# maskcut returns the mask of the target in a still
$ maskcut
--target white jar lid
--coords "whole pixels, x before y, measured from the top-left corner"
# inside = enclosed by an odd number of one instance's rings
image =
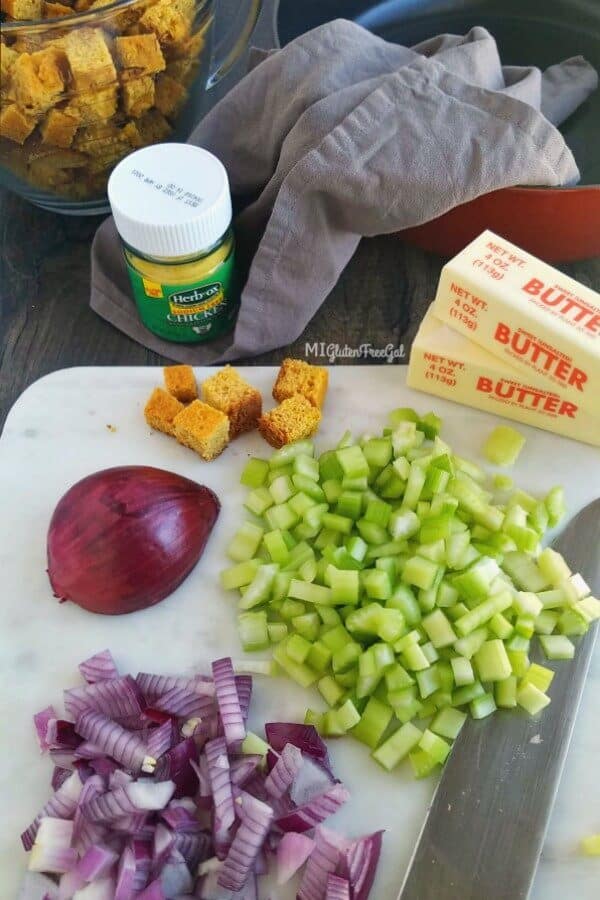
[[[122,239],[131,247],[144,255],[165,258],[189,256],[207,249],[217,243],[230,226],[232,215],[230,190],[227,173],[222,163],[208,151],[188,144],[164,143],[137,150],[123,159],[112,172],[108,184],[108,195],[116,227]]]

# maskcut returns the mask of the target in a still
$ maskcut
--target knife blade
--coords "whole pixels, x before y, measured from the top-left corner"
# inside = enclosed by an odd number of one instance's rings
[[[501,710],[482,721],[467,719],[443,771],[397,900],[524,900],[529,894],[543,845],[549,819],[562,772],[596,638],[597,626],[593,626],[579,642],[572,662],[542,662],[556,672],[549,692],[552,702],[539,717],[531,717],[519,710]],[[600,497],[575,516],[552,546],[565,556],[573,572],[580,572],[596,594],[600,589]],[[543,661],[537,648],[531,658]]]

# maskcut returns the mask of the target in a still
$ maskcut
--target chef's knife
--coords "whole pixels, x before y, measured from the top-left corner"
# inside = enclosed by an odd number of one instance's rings
[[[530,717],[521,710],[501,710],[482,721],[467,720],[446,764],[421,833],[398,900],[522,900],[528,896],[540,855],[550,815],[559,783],[596,638],[596,625],[578,643],[573,661],[543,664],[554,669],[555,675],[549,692],[552,702],[539,717]],[[572,570],[581,573],[594,593],[600,591],[600,498],[577,514],[552,546],[565,556]]]

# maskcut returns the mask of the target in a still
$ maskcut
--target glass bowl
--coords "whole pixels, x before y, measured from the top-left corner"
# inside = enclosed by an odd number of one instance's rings
[[[214,26],[220,0],[60,0],[5,0],[2,7],[30,20],[6,20],[0,26],[0,184],[40,206],[59,213],[96,214],[107,211],[106,184],[113,167],[131,151],[156,142],[186,140],[199,117],[206,91],[219,81],[246,47],[260,10],[261,0],[242,0],[227,36],[215,47]]]

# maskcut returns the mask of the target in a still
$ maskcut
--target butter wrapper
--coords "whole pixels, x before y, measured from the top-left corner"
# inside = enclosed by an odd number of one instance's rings
[[[443,267],[435,300],[435,313],[442,321],[507,363],[517,368],[525,380],[538,374],[547,385],[572,399],[574,403],[600,418],[600,295],[490,231],[485,231]]]
[[[600,447],[600,418],[595,419],[577,403],[578,395],[559,392],[541,376],[533,371],[525,378],[522,371],[495,356],[472,342],[437,318],[432,306],[423,321],[412,346],[407,382],[410,387],[453,401]]]

